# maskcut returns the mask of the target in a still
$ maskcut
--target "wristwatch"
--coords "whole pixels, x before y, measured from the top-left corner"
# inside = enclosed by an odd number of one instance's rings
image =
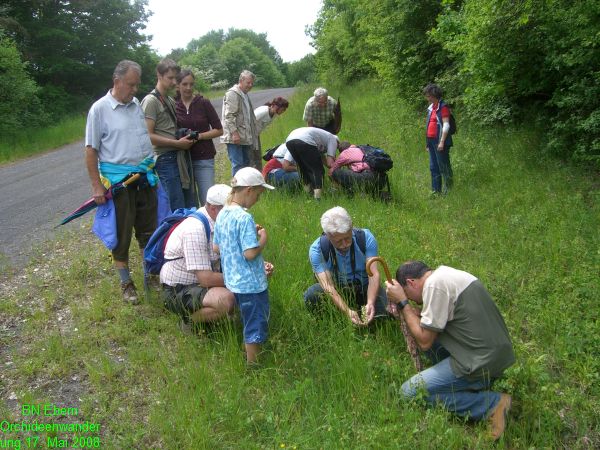
[[[407,306],[409,303],[408,299],[407,299],[400,301],[397,305],[401,311],[402,310],[403,310],[405,306]]]

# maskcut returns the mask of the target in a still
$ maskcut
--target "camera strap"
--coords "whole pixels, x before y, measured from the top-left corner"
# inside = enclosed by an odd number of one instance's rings
[[[177,123],[176,114],[170,101],[170,99],[166,100],[164,98],[155,88],[151,92],[152,96],[153,95],[159,100],[162,105],[168,112],[173,121],[176,129],[177,127]]]

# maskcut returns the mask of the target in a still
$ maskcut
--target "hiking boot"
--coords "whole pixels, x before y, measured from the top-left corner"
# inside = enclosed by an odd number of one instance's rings
[[[191,324],[187,321],[183,319],[181,319],[178,324],[178,326],[181,332],[185,335],[192,335],[193,333],[193,329],[192,324]]]
[[[134,305],[139,303],[137,292],[133,281],[130,280],[124,283],[121,283],[121,289],[124,302]]]
[[[392,199],[391,193],[386,191],[380,191],[379,194],[379,199],[385,203],[390,202]]]
[[[490,422],[490,434],[493,440],[495,441],[499,439],[503,433],[505,429],[508,412],[510,409],[512,400],[510,395],[502,393],[499,401],[496,407],[488,419]]]
[[[150,291],[159,292],[162,290],[162,286],[160,281],[160,277],[156,275],[148,275],[144,277],[145,288]]]

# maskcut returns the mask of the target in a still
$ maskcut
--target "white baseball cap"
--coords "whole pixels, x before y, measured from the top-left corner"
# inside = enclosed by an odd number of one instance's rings
[[[231,187],[224,184],[217,184],[212,186],[207,190],[206,201],[211,204],[217,206],[224,206],[226,202],[228,196],[231,190]]]
[[[236,172],[231,182],[232,187],[263,186],[264,188],[272,190],[274,187],[266,183],[260,171],[252,167],[244,167]]]

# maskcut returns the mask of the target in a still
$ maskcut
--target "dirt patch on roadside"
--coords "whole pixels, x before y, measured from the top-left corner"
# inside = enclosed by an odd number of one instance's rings
[[[89,372],[88,359],[93,366],[92,371],[101,369],[104,359],[119,371],[128,367],[127,352],[118,342],[105,341],[102,349],[83,358],[79,356],[79,339],[90,336],[87,330],[77,328],[83,326],[81,314],[94,303],[93,296],[102,291],[101,283],[116,277],[111,268],[109,254],[90,231],[92,219],[91,213],[69,229],[62,230],[50,240],[36,244],[27,251],[25,266],[11,266],[0,274],[0,420],[61,423],[66,424],[88,420],[99,415],[101,420],[106,420],[106,392],[98,392],[97,372]],[[79,416],[28,417],[23,414],[23,404],[53,404],[59,407],[79,409]],[[225,145],[218,145],[216,159],[216,181],[225,183],[229,181],[230,170]],[[135,424],[147,422],[146,387],[143,383],[130,387],[144,392],[126,397],[127,401],[141,401],[136,410]],[[111,436],[110,423],[100,428],[103,439]],[[132,264],[139,265],[139,256],[132,246]],[[99,394],[105,403],[98,403]],[[21,433],[16,436],[22,440],[25,436]]]
[[[23,361],[36,352],[47,352],[49,342],[39,337],[52,335],[67,336],[73,329],[72,313],[68,301],[61,297],[61,281],[55,274],[55,267],[67,265],[69,251],[59,240],[45,244],[39,255],[32,255],[33,259],[27,267],[15,271],[11,274],[5,274],[0,281],[1,314],[0,319],[0,397],[3,401],[5,409],[14,420],[28,419],[22,416],[22,407],[24,403],[49,402],[61,407],[79,408],[83,397],[88,393],[85,375],[71,371],[67,377],[58,377],[47,373],[42,368],[31,373],[23,367]],[[87,245],[92,238],[81,231],[80,235],[74,236],[80,245]],[[48,289],[56,293],[55,300],[50,304],[44,294]],[[56,423],[72,422],[72,418],[56,416],[51,419]],[[35,319],[43,311],[46,316],[44,322]]]

